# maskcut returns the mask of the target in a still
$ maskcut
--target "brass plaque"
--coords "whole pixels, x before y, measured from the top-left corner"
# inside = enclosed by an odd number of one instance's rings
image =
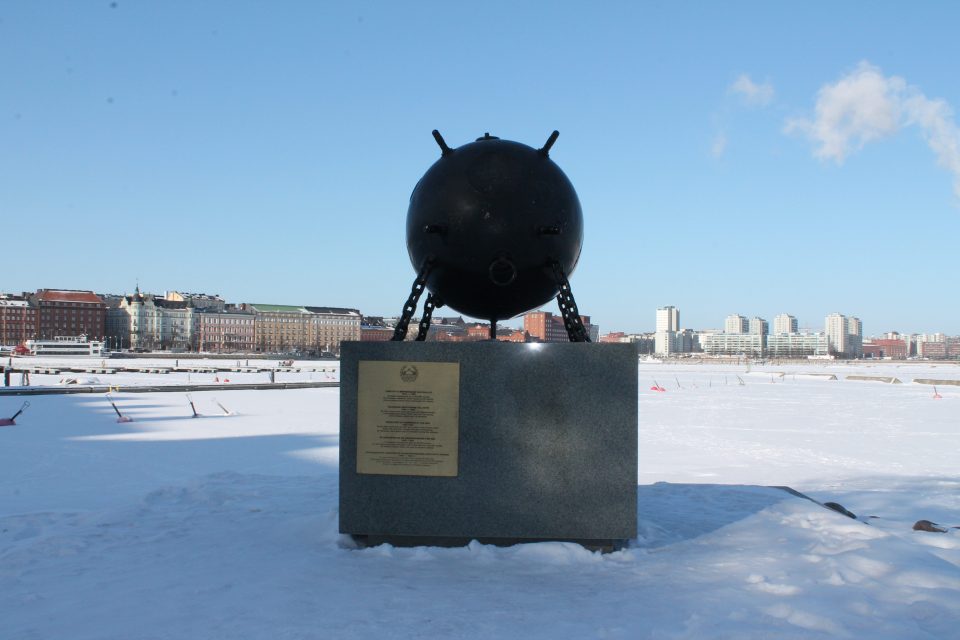
[[[357,472],[363,474],[456,477],[458,472],[459,416],[459,362],[360,361],[358,384],[357,453]]]

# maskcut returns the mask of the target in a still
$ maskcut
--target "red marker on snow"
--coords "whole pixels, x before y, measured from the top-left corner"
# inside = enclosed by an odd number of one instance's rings
[[[118,416],[117,423],[128,423],[133,421],[133,419],[127,416],[124,416],[119,410],[116,405],[108,395],[107,398],[108,400]]]
[[[20,408],[12,417],[8,418],[0,418],[0,426],[13,426],[16,424],[15,420],[26,408],[30,406],[30,404],[28,401],[24,401]]]

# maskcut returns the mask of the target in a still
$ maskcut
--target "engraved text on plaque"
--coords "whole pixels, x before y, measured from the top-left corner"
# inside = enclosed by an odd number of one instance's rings
[[[373,474],[456,477],[458,472],[459,416],[459,362],[360,361],[358,375],[357,452],[357,473]]]

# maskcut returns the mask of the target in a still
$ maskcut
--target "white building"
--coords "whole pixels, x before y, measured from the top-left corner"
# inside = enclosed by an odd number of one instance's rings
[[[820,357],[828,355],[829,351],[827,337],[825,333],[775,333],[767,336],[766,343],[766,354],[770,357],[798,358],[814,356]]]
[[[748,329],[750,334],[769,335],[769,323],[765,319],[758,317],[754,317],[749,322]]]
[[[762,357],[764,353],[764,344],[766,336],[762,334],[744,333],[726,333],[700,334],[700,345],[704,353],[710,355],[739,355],[751,357]]]
[[[655,334],[655,352],[659,355],[669,355],[674,353],[675,341],[675,332],[661,331],[657,331]]]
[[[656,314],[655,352],[660,355],[670,355],[682,350],[682,343],[678,350],[677,337],[677,333],[679,330],[679,310],[671,305],[657,309]]]
[[[774,325],[773,334],[791,334],[798,333],[798,321],[796,317],[786,314],[779,314],[774,319]]]
[[[832,313],[825,318],[825,331],[828,341],[828,347],[831,354],[840,355],[855,358],[862,357],[862,324],[858,317],[847,317],[839,313]]]
[[[118,307],[107,309],[106,322],[108,340],[113,340],[119,348],[145,349],[150,350],[165,349],[188,350],[194,348],[195,324],[194,308],[190,302],[172,301],[149,294],[141,294],[137,286],[135,294],[123,297]]]
[[[658,308],[656,312],[656,332],[667,331],[679,331],[679,310],[671,305],[666,307]]]
[[[848,331],[847,318],[839,313],[832,313],[825,318],[825,331],[827,338],[829,351],[833,354],[842,354],[846,353],[847,347],[847,337]]]
[[[738,314],[729,315],[725,320],[724,329],[724,333],[729,334],[741,334],[748,333],[749,329],[749,322],[747,318]]]

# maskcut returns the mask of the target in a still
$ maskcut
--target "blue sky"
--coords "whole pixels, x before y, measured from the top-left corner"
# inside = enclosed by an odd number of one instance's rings
[[[0,6],[0,209],[4,242],[1,291],[57,287],[112,292],[182,290],[218,293],[230,301],[351,306],[373,315],[399,314],[414,274],[405,250],[404,223],[410,190],[439,154],[429,132],[436,127],[453,147],[486,133],[540,147],[554,128],[562,134],[550,154],[576,186],[586,218],[583,254],[571,281],[581,311],[592,315],[604,332],[652,330],[657,306],[676,305],[685,328],[721,327],[724,316],[794,314],[803,326],[822,327],[824,315],[836,311],[861,317],[867,335],[890,330],[960,334],[957,252],[960,235],[960,135],[957,128],[960,5],[953,3],[520,3],[118,2],[6,2]]]

